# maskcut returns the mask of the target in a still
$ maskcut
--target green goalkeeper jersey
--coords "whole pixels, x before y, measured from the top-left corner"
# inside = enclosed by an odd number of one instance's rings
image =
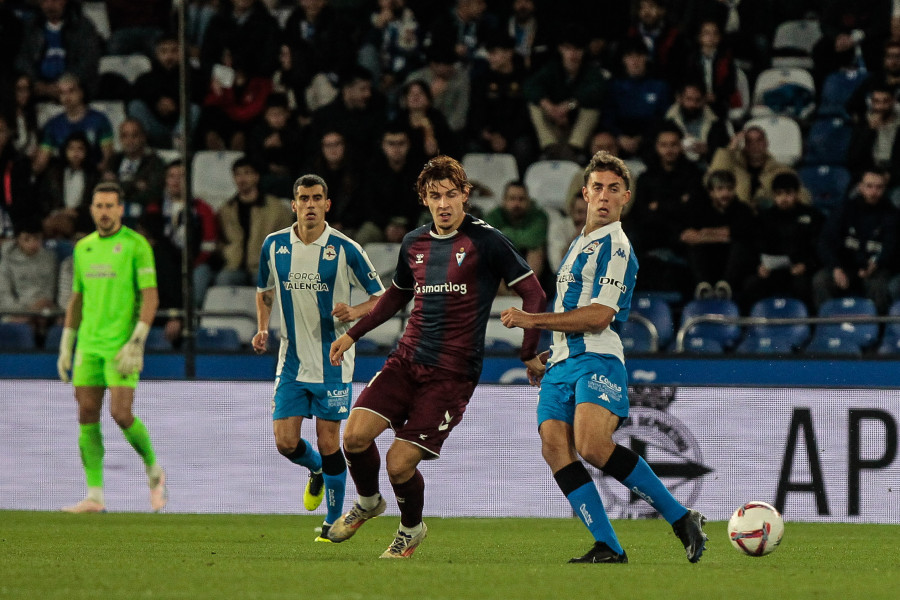
[[[115,234],[102,238],[96,231],[75,244],[73,262],[73,292],[83,294],[82,318],[78,331],[78,347],[81,352],[102,353],[117,352],[130,337],[140,314],[142,296],[140,290],[157,287],[153,252],[147,240],[141,235],[123,225]]]

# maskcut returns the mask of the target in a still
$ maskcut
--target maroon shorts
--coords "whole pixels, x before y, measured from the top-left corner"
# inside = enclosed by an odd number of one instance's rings
[[[360,395],[352,410],[363,409],[373,412],[386,419],[395,433],[396,438],[415,444],[426,451],[426,459],[438,458],[443,444],[450,432],[461,420],[476,383],[439,367],[423,365],[393,356],[388,359],[380,372],[375,375]]]

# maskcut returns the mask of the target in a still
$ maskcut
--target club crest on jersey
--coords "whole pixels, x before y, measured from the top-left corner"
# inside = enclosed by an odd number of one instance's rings
[[[335,259],[337,255],[336,251],[333,245],[329,245],[325,247],[323,253],[323,257],[329,261]]]
[[[423,264],[424,260],[424,254],[420,253],[417,253],[415,263],[418,264]]]
[[[117,243],[114,247],[112,252],[117,254],[122,252],[122,247],[121,243]]]
[[[598,250],[602,243],[596,240],[590,244],[583,249],[582,252],[589,255],[593,253]]]
[[[460,248],[458,252],[455,254],[458,265],[460,267],[466,255],[465,249],[464,248]]]

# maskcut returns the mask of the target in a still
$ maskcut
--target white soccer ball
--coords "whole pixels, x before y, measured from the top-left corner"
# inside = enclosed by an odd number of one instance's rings
[[[745,554],[752,556],[762,556],[773,552],[781,542],[784,531],[784,523],[780,512],[769,504],[761,501],[751,501],[738,508],[731,517],[728,524],[728,535],[733,546]]]

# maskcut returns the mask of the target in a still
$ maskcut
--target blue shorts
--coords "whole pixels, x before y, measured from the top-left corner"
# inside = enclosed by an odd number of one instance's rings
[[[279,377],[276,381],[272,406],[273,420],[299,416],[304,418],[317,417],[325,420],[338,421],[345,419],[349,416],[351,401],[351,383],[310,383],[291,380],[283,380]]]
[[[623,420],[629,416],[629,406],[626,369],[620,360],[614,356],[586,353],[550,366],[542,380],[537,409],[538,426],[547,420],[557,420],[573,424],[576,405],[587,402],[602,406]]]

